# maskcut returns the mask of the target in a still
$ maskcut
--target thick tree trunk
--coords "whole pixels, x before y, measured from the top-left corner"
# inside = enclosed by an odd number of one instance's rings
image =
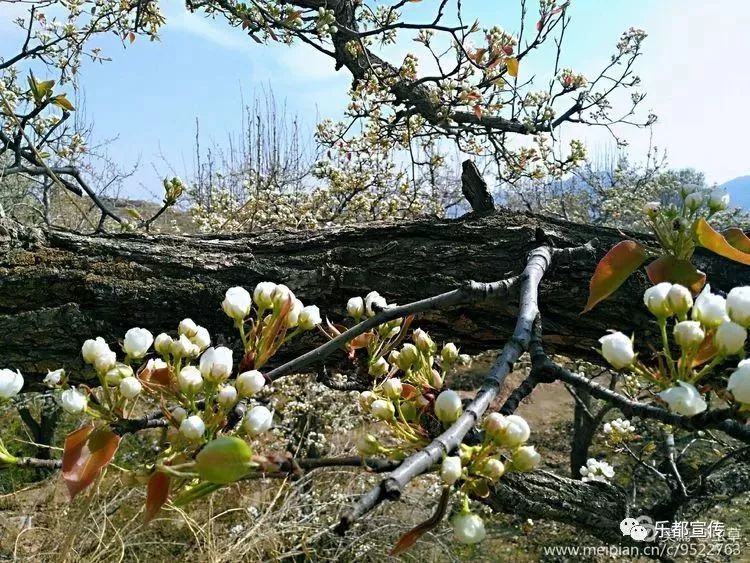
[[[188,316],[207,327],[217,342],[236,344],[233,327],[219,307],[225,290],[234,284],[251,288],[262,279],[286,283],[306,303],[315,303],[332,319],[340,319],[348,297],[376,290],[399,304],[452,289],[468,280],[495,281],[519,272],[525,264],[525,254],[545,239],[558,247],[577,246],[595,238],[596,254],[572,263],[555,265],[542,282],[540,297],[547,349],[566,353],[590,355],[597,339],[610,328],[641,332],[648,329],[650,320],[640,298],[647,282],[643,271],[638,272],[609,302],[580,317],[596,261],[624,235],[613,230],[574,224],[531,215],[500,211],[487,216],[339,227],[310,232],[270,232],[238,236],[149,236],[139,235],[89,236],[53,231],[30,238],[28,231],[0,229],[0,364],[34,376],[64,365],[78,379],[80,344],[87,338],[100,334],[113,344],[130,326],[148,327],[152,332],[173,331],[180,320]],[[515,299],[426,314],[423,323],[438,339],[454,339],[467,351],[500,347],[513,330],[517,306]],[[723,289],[750,281],[750,269],[701,252],[696,257],[699,267],[708,272],[711,285]],[[312,345],[312,336],[285,351],[284,358]]]

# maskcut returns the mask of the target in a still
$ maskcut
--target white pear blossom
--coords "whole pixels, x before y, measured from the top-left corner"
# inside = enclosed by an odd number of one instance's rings
[[[365,307],[365,311],[368,316],[374,316],[376,313],[376,309],[379,310],[383,309],[387,307],[387,303],[385,299],[376,291],[372,291],[366,295],[364,302]]]
[[[515,447],[524,444],[530,438],[530,428],[526,420],[522,417],[518,415],[510,415],[504,418],[504,423],[501,430],[495,435],[494,439],[501,444],[510,447]]]
[[[356,320],[360,319],[365,312],[365,308],[364,299],[361,297],[353,297],[348,300],[347,305],[347,313]]]
[[[621,332],[616,332],[600,337],[599,341],[602,345],[602,354],[607,361],[616,369],[622,369],[631,365],[635,359],[635,355],[631,339]]]
[[[724,321],[728,319],[725,299],[719,295],[711,293],[710,286],[708,283],[696,299],[691,313],[693,319],[699,321],[705,326],[711,328],[716,328]]]
[[[133,399],[141,393],[142,389],[142,384],[137,378],[133,376],[129,376],[121,380],[119,386],[120,393],[127,399]]]
[[[724,210],[729,206],[730,200],[730,196],[725,190],[720,188],[716,188],[710,193],[708,201],[709,206],[711,210],[715,212]]]
[[[674,314],[683,319],[693,305],[693,299],[690,290],[679,284],[673,284],[670,289],[667,295],[667,299],[669,307]]]
[[[97,357],[103,354],[108,353],[111,351],[108,344],[106,342],[102,337],[98,337],[95,339],[89,339],[85,341],[82,347],[82,355],[86,363],[92,365],[95,363]]]
[[[0,369],[0,400],[6,400],[18,395],[24,384],[24,379],[19,370],[14,371],[10,369]]]
[[[134,375],[133,369],[128,364],[117,363],[105,373],[105,380],[108,386],[118,386],[123,379]]]
[[[154,349],[163,357],[165,357],[171,353],[171,347],[173,343],[172,338],[168,334],[164,333],[159,333],[156,337],[154,341]]]
[[[242,373],[238,376],[235,382],[235,386],[240,396],[245,397],[251,397],[257,394],[262,390],[266,383],[266,380],[264,376],[260,371],[255,370],[251,370]]]
[[[582,482],[595,481],[604,482],[606,483],[613,478],[615,473],[613,467],[605,461],[592,458],[589,458],[585,466],[581,467],[579,471],[582,477]]]
[[[154,341],[154,337],[150,331],[144,328],[135,327],[130,329],[126,332],[123,344],[123,349],[129,357],[136,359],[142,358],[148,351]]]
[[[395,409],[391,401],[380,399],[375,399],[370,406],[370,413],[376,418],[380,420],[391,420],[395,414]]]
[[[266,309],[273,305],[273,294],[276,288],[276,284],[272,282],[261,282],[256,285],[253,294],[253,300],[260,311]]]
[[[171,355],[177,358],[196,358],[200,353],[200,348],[195,344],[185,335],[180,335],[178,339],[172,341],[170,348]]]
[[[61,368],[56,370],[48,372],[43,381],[44,384],[50,387],[55,387],[60,385],[65,374],[65,370]]]
[[[289,301],[295,299],[295,295],[286,285],[282,284],[277,284],[272,293],[272,301],[274,306],[278,308],[282,307]]]
[[[304,306],[301,300],[295,298],[287,314],[286,321],[287,327],[294,328],[298,326],[300,319],[300,315],[304,308]]]
[[[451,520],[455,540],[463,544],[475,544],[484,540],[486,533],[483,521],[478,515],[471,513],[458,513]]]
[[[72,388],[62,392],[61,397],[61,404],[64,411],[70,414],[80,414],[85,411],[87,404],[87,397],[76,389]]]
[[[603,432],[606,434],[617,434],[622,435],[631,434],[635,432],[635,428],[629,420],[619,418],[606,423],[603,426]]]
[[[177,375],[178,386],[183,393],[190,394],[194,394],[202,388],[203,384],[203,378],[199,369],[194,366],[184,366]]]
[[[179,323],[178,328],[178,335],[184,335],[190,338],[195,335],[198,328],[198,325],[190,318],[185,318]]]
[[[206,380],[215,383],[225,381],[231,374],[233,365],[232,352],[228,347],[211,347],[206,350],[200,358],[199,367],[201,373]]]
[[[434,342],[427,332],[419,328],[414,331],[412,335],[412,339],[418,350],[419,350],[425,353],[431,353],[435,346]]]
[[[750,404],[750,360],[742,360],[738,365],[737,369],[733,372],[728,381],[727,389],[731,391],[736,401],[747,404]]]
[[[668,298],[669,293],[672,288],[672,284],[667,282],[663,282],[647,289],[644,294],[644,303],[651,313],[658,318],[665,318],[673,315]]]
[[[750,328],[750,286],[740,286],[730,290],[727,296],[726,303],[727,312],[731,320],[740,325],[746,328]]]
[[[228,316],[236,321],[242,321],[249,313],[252,306],[252,299],[249,293],[242,287],[237,286],[227,289],[225,297],[222,303],[222,309]]]
[[[688,209],[692,211],[696,210],[703,204],[704,198],[703,194],[697,191],[690,194],[685,197],[685,204]]]
[[[462,412],[462,405],[460,397],[455,391],[448,389],[440,393],[435,400],[434,409],[436,417],[442,422],[447,424],[456,421],[460,416]]]
[[[744,347],[747,336],[746,329],[734,322],[730,321],[724,321],[718,328],[714,336],[714,344],[721,354],[728,355],[742,354],[744,351]]]
[[[299,315],[299,327],[303,330],[311,330],[316,326],[321,324],[322,320],[318,306],[310,305],[303,308]]]
[[[371,363],[368,369],[369,374],[375,378],[385,376],[389,371],[390,367],[387,361],[381,355],[375,362]]]
[[[693,416],[707,409],[707,405],[694,385],[682,381],[678,381],[678,385],[667,389],[659,393],[659,397],[668,404],[671,410],[679,414],[687,416]]]
[[[456,456],[448,456],[443,459],[440,476],[444,483],[448,485],[452,485],[462,476],[462,466],[460,457]]]
[[[699,321],[689,321],[685,320],[675,324],[673,331],[675,341],[679,346],[685,350],[694,350],[698,348],[705,338],[705,333]]]
[[[217,394],[217,400],[219,404],[225,409],[229,409],[236,404],[238,397],[238,391],[234,386],[230,385],[223,385],[219,390]]]
[[[256,436],[267,431],[271,428],[273,421],[272,413],[264,406],[260,405],[254,407],[247,412],[243,422],[245,430],[250,436]]]
[[[94,366],[97,372],[101,373],[105,373],[109,370],[116,365],[117,361],[116,352],[109,350],[102,353],[95,358],[94,362]]]
[[[513,468],[519,471],[531,471],[539,465],[541,461],[541,455],[536,450],[534,446],[521,446],[514,451],[512,458],[512,462]]]
[[[383,391],[388,398],[394,399],[398,399],[401,395],[403,391],[403,386],[401,380],[397,378],[388,378],[383,384]]]
[[[398,354],[397,363],[398,367],[403,371],[407,371],[416,361],[419,356],[419,353],[416,347],[410,343],[405,343],[402,347]]]
[[[203,437],[205,430],[205,424],[201,417],[197,415],[191,415],[183,420],[180,424],[179,432],[187,439],[193,441],[198,440]]]
[[[191,341],[198,347],[201,352],[209,346],[211,341],[209,331],[205,328],[201,326],[197,326],[195,331],[193,335],[189,337]]]

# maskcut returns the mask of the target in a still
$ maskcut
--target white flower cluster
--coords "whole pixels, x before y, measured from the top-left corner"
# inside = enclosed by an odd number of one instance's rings
[[[596,481],[608,483],[613,478],[615,473],[613,467],[605,461],[592,458],[589,458],[585,466],[581,467],[579,471],[582,477],[582,481],[586,482],[591,481]]]
[[[603,432],[609,436],[621,438],[635,433],[635,428],[629,420],[619,418],[603,424]]]

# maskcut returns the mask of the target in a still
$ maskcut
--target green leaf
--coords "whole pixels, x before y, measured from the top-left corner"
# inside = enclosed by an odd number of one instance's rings
[[[120,442],[120,436],[105,428],[95,429],[94,425],[90,423],[67,435],[65,440],[62,461],[62,475],[72,500],[79,493],[91,484],[114,457]]]
[[[614,293],[634,271],[640,267],[646,259],[647,255],[646,249],[635,241],[625,240],[612,247],[599,263],[591,279],[588,301],[582,313],[590,311],[594,306]]]
[[[247,474],[252,466],[252,451],[248,443],[238,437],[221,436],[208,443],[196,456],[196,468],[202,480],[218,484],[226,484],[235,482]]]
[[[646,268],[649,279],[654,285],[664,282],[676,283],[687,287],[695,296],[701,291],[706,281],[706,274],[696,269],[694,265],[688,260],[679,259],[670,255],[664,255],[650,263]]]
[[[704,218],[701,218],[695,223],[694,232],[696,242],[702,246],[721,256],[746,265],[750,265],[750,253],[743,252],[729,243],[726,238],[712,228]]]

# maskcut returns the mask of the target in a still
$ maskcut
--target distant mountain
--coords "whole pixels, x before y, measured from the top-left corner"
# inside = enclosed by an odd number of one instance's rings
[[[727,191],[730,196],[731,206],[739,207],[746,211],[750,211],[750,175],[745,175],[733,179],[726,182],[720,186]]]

